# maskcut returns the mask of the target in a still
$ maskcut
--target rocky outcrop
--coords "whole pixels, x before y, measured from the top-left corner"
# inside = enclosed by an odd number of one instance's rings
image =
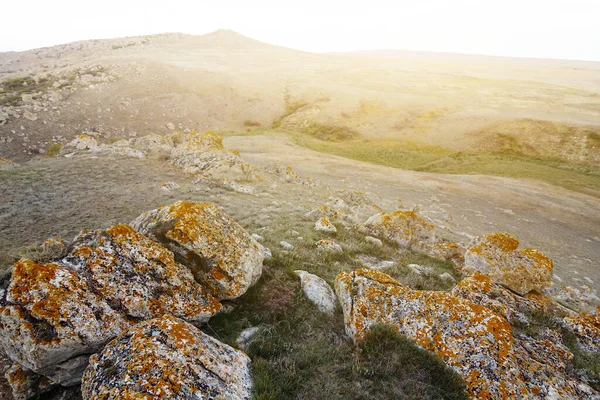
[[[70,142],[65,145],[60,151],[61,154],[67,157],[71,157],[77,154],[86,154],[138,158],[144,158],[144,153],[139,150],[131,148],[127,140],[116,142],[112,144],[101,144],[93,137],[89,135],[83,134],[78,136]]]
[[[552,281],[553,262],[539,250],[530,248],[517,250],[520,241],[506,233],[494,233],[474,239],[465,254],[464,272],[480,272],[490,276],[493,281],[503,284],[512,290],[522,295],[526,294],[532,290],[541,290],[551,285]]]
[[[234,349],[212,338],[186,322],[171,316],[165,316],[138,324],[135,328],[117,338],[107,345],[102,352],[91,357],[89,366],[85,372],[82,384],[82,394],[84,399],[121,399],[146,398],[185,399],[200,398],[241,400],[250,398],[252,384],[249,367],[250,359],[242,352]]]
[[[195,281],[189,269],[176,262],[170,251],[125,225],[119,225],[104,231],[82,232],[70,246],[71,250],[65,257],[48,264],[39,264],[29,260],[22,260],[14,265],[11,277],[0,301],[0,343],[10,358],[26,368],[49,378],[54,383],[69,385],[77,383],[87,363],[89,355],[98,351],[110,340],[128,329],[138,321],[157,317],[167,313],[195,322],[204,322],[221,309],[221,304],[203,287]]]
[[[457,297],[468,300],[501,314],[514,326],[530,326],[536,322],[531,320],[533,315],[540,315],[549,320],[549,326],[542,327],[534,338],[533,334],[518,333],[514,334],[514,349],[522,377],[522,384],[533,397],[544,398],[577,399],[582,398],[600,398],[600,394],[587,385],[585,380],[574,374],[572,365],[573,354],[565,345],[562,329],[568,330],[575,335],[582,351],[599,353],[600,349],[600,325],[594,325],[594,316],[579,314],[562,306],[546,296],[532,291],[523,297],[516,294],[495,283],[487,276],[480,273],[475,273],[462,280],[452,289],[451,294]]]
[[[318,276],[302,270],[296,270],[295,272],[299,277],[301,281],[301,286],[304,293],[311,302],[315,304],[320,311],[332,315],[334,314],[336,306],[336,297],[334,292],[327,282]]]
[[[226,150],[223,145],[221,136],[212,132],[207,132],[201,133],[191,132],[189,133],[181,133],[174,136],[174,140],[178,143],[171,151],[169,162],[176,167],[185,173],[192,174],[198,174],[214,176],[217,175],[221,176],[244,177],[247,175],[245,171],[251,169],[250,165],[243,162],[238,152]]]
[[[132,224],[134,228],[166,246],[191,267],[196,279],[204,284],[220,299],[229,299],[239,297],[258,281],[262,273],[262,265],[264,254],[259,243],[254,240],[245,230],[217,207],[207,203],[191,203],[182,201],[141,214]]]
[[[333,221],[338,220],[354,224],[356,224],[375,213],[382,212],[381,208],[374,204],[364,193],[358,192],[348,192],[344,191],[339,195],[344,198],[331,197],[322,205],[306,214],[306,218],[319,218],[324,216]]]
[[[517,398],[522,392],[522,383],[513,347],[512,328],[506,319],[484,307],[442,292],[415,291],[397,282],[387,275],[370,269],[363,269],[348,273],[341,273],[336,280],[336,292],[343,308],[346,331],[355,341],[363,339],[369,328],[375,324],[387,324],[422,347],[432,351],[465,378],[470,396],[474,398]]]

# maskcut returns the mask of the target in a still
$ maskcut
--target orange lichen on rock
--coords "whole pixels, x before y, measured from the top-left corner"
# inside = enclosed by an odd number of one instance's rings
[[[250,399],[252,382],[249,367],[250,359],[242,352],[234,349],[210,337],[191,325],[171,316],[165,316],[138,324],[135,328],[110,342],[101,353],[92,356],[89,365],[84,374],[82,385],[82,394],[84,399],[94,400],[98,399],[185,398],[240,399]]]
[[[262,274],[262,264],[264,257],[261,247],[244,229],[216,206],[206,203],[194,203],[182,201],[141,214],[132,224],[134,228],[154,239],[161,242],[192,267],[196,279],[209,287],[216,296],[221,299],[235,298],[246,292],[249,287],[255,284]]]
[[[517,293],[524,295],[532,290],[540,290],[550,285],[552,280],[553,262],[537,249],[527,249],[517,250],[519,241],[506,233],[495,233],[474,239],[465,254],[465,264],[463,268],[464,272],[481,272],[489,275],[493,281],[504,284]]]
[[[486,308],[446,293],[422,291],[415,291],[397,282],[387,275],[375,270],[362,269],[353,272],[340,274],[336,280],[336,291],[343,308],[347,333],[356,340],[362,340],[370,326],[382,323],[392,326],[399,332],[423,347],[433,351],[465,378],[470,396],[474,398],[516,398],[521,380],[513,348],[512,328],[506,319]],[[497,382],[507,382],[499,386]]]

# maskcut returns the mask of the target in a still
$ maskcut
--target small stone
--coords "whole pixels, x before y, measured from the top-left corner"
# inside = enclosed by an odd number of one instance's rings
[[[251,327],[246,329],[241,332],[236,340],[236,345],[241,349],[246,349],[252,342],[255,337],[263,328],[260,325],[255,327]]]
[[[333,241],[329,240],[320,240],[315,244],[317,248],[318,251],[326,252],[339,253],[343,253],[343,250],[341,246]]]
[[[326,215],[323,215],[315,224],[314,228],[316,231],[320,231],[330,233],[335,233],[337,232],[337,228],[330,221]]]
[[[293,245],[285,241],[280,241],[279,245],[283,248],[287,250],[291,250],[295,247]]]
[[[255,240],[259,242],[263,242],[264,241],[264,237],[255,233],[254,233],[250,235],[252,236],[251,237]]]
[[[301,286],[305,295],[311,302],[315,304],[320,311],[328,314],[333,315],[335,311],[336,297],[334,292],[327,282],[318,276],[302,270],[296,270],[295,273],[301,278]]]
[[[382,247],[383,245],[382,241],[380,239],[370,236],[365,236],[365,241],[378,247]]]

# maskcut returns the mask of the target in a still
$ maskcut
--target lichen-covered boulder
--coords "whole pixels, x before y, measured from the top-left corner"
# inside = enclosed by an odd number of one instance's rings
[[[511,326],[506,319],[484,307],[442,292],[412,290],[379,271],[367,269],[341,273],[336,280],[336,292],[343,309],[346,331],[354,340],[362,340],[370,327],[375,324],[387,324],[420,346],[434,352],[465,379],[470,396],[474,398],[517,398],[521,395],[525,395],[514,352]]]
[[[337,228],[330,221],[327,217],[328,216],[324,215],[316,221],[314,228],[316,231],[320,231],[330,233],[335,233],[337,232]]]
[[[171,151],[170,156],[170,163],[184,172],[189,174],[216,175],[230,175],[244,177],[245,174],[243,170],[247,167],[241,158],[238,153],[226,150],[222,142],[222,137],[215,133],[209,131],[202,133],[191,132],[189,133],[181,133],[172,138],[178,143]]]
[[[76,383],[86,365],[89,355],[100,350],[107,341],[129,328],[130,322],[117,311],[112,309],[103,298],[89,289],[86,280],[77,273],[56,263],[46,264],[38,264],[28,260],[22,260],[14,265],[11,280],[0,308],[0,344],[11,359],[37,373],[51,378],[54,382],[67,385]]]
[[[132,224],[135,229],[162,243],[171,250],[183,261],[190,265],[197,280],[205,284],[220,299],[232,299],[240,296],[258,281],[262,273],[262,265],[264,254],[259,243],[254,240],[244,229],[216,206],[208,203],[193,203],[180,201],[145,213],[139,216]]]
[[[204,322],[221,309],[221,304],[209,291],[195,280],[189,268],[176,262],[172,252],[127,225],[121,224],[105,230],[98,230],[79,234],[71,245],[72,251],[59,262],[85,277],[88,285],[96,293],[129,318],[142,319],[151,319],[167,313],[194,323]]]
[[[435,237],[434,226],[430,224],[417,215],[414,211],[406,210],[400,210],[393,212],[383,212],[373,215],[364,223],[364,227],[368,235],[382,238],[395,243],[400,247],[411,249],[417,251],[422,251],[435,242]]]
[[[295,273],[300,277],[302,290],[308,299],[318,307],[319,311],[333,315],[336,307],[336,297],[334,292],[327,282],[318,276],[302,270],[296,270]]]
[[[61,149],[60,153],[63,154],[71,152],[78,150],[95,150],[98,148],[98,144],[97,140],[93,137],[88,135],[83,134],[78,136],[68,143]]]
[[[48,377],[54,384],[71,385],[78,382],[91,354],[97,352],[110,340],[127,330],[138,321],[157,317],[167,313],[195,322],[204,322],[222,308],[220,302],[197,283],[188,268],[175,262],[173,255],[170,251],[125,225],[119,225],[109,229],[81,233],[70,246],[71,250],[66,256],[47,264],[41,264],[28,260],[21,260],[14,265],[11,277],[5,284],[0,301],[0,344],[11,359],[38,374]]]
[[[524,386],[531,394],[539,398],[577,399],[582,398],[600,398],[600,395],[585,383],[573,377],[569,370],[573,355],[565,345],[559,330],[544,328],[540,336],[535,338],[521,333],[514,334],[514,347]],[[522,297],[493,282],[489,277],[480,273],[475,273],[460,281],[452,290],[450,294],[483,306],[503,315],[510,323],[525,326],[531,325],[530,316],[541,313],[554,317],[556,323],[572,331],[580,342],[583,351],[599,351],[598,346],[586,346],[599,339],[598,330],[589,324],[585,317],[559,305],[552,300],[536,292],[532,292]]]
[[[171,316],[165,316],[138,324],[135,328],[110,342],[102,352],[91,357],[89,365],[85,372],[82,383],[82,397],[87,400],[108,399],[224,399],[241,400],[250,398],[252,385],[249,366],[250,360],[247,355],[210,337],[188,323]]]
[[[538,250],[530,248],[517,250],[520,241],[506,233],[494,233],[474,239],[465,254],[465,264],[463,270],[470,273],[479,272],[489,275],[493,281],[503,284],[517,293],[523,295],[533,290],[538,291],[551,285],[552,279],[553,264],[551,260]]]

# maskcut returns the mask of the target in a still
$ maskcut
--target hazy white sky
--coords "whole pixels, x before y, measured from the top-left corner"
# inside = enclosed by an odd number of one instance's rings
[[[531,57],[600,60],[600,0],[433,0],[393,1],[371,0],[355,1],[299,0],[289,4],[282,0],[218,0],[214,1],[192,0],[104,0],[91,2],[79,0],[2,0],[2,17],[0,23],[0,51],[31,49],[84,39],[109,38],[169,32],[201,34],[222,28],[231,29],[258,40],[302,50],[319,52],[376,49],[407,49]]]

